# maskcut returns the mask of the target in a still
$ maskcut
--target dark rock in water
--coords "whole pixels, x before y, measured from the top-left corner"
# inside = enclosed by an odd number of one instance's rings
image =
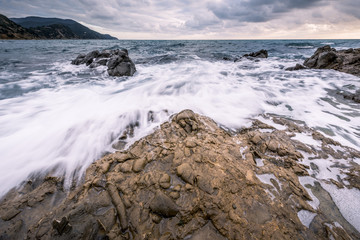
[[[317,49],[315,53],[309,58],[304,61],[304,66],[309,68],[320,69],[332,69],[347,73],[352,74],[356,76],[360,76],[360,48],[358,49],[337,50],[327,45]]]
[[[127,49],[105,50],[101,52],[96,50],[91,52],[87,54],[81,54],[75,59],[71,63],[75,65],[85,64],[91,68],[95,68],[99,66],[106,66],[108,67],[107,71],[110,76],[132,76],[136,71],[135,65],[129,57]]]
[[[132,76],[135,72],[136,70],[135,65],[131,60],[131,59],[124,55],[116,55],[111,57],[107,64],[108,68],[108,70],[107,70],[110,76]]]
[[[267,50],[262,49],[262,50],[255,52],[251,52],[253,53],[243,55],[243,57],[252,58],[266,58],[268,57],[268,53]]]
[[[345,92],[339,93],[346,99],[353,100],[355,102],[360,103],[360,90],[358,90],[354,93]]]
[[[236,59],[235,57],[234,62],[238,62],[243,58],[241,57],[237,58]]]
[[[284,69],[287,71],[291,71],[305,69],[307,68],[305,67],[304,66],[300,64],[296,64],[295,67],[291,67]]]
[[[256,119],[251,127],[242,129],[238,132],[228,131],[220,127],[212,120],[188,110],[174,115],[151,134],[137,141],[126,150],[107,155],[89,166],[80,186],[65,192],[61,179],[47,177],[35,185],[31,183],[18,190],[11,191],[0,200],[0,239],[214,239],[343,239],[360,239],[360,233],[345,219],[330,196],[322,187],[326,184],[333,184],[340,187],[359,188],[359,166],[352,160],[360,157],[360,152],[343,146],[320,133],[288,119],[272,116],[272,121],[283,126],[286,130],[279,130]],[[310,187],[304,186],[300,183],[299,176],[308,176],[310,171],[301,152],[318,159],[323,156],[347,162],[344,181],[331,179],[328,183],[324,179]],[[297,134],[305,134],[319,142],[319,148],[313,148],[297,140],[291,138]],[[302,210],[316,216],[305,227],[299,218]],[[316,210],[308,202],[313,195],[309,194],[310,188],[320,203]],[[124,133],[123,140],[131,133]]]

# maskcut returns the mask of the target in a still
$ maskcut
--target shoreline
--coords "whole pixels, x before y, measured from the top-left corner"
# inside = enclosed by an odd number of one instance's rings
[[[39,183],[28,184],[18,192],[9,193],[0,203],[0,214],[3,237],[61,239],[103,236],[112,239],[133,239],[144,234],[153,240],[163,237],[198,239],[205,236],[211,236],[215,239],[234,239],[248,237],[315,238],[320,239],[332,236],[336,239],[341,236],[360,237],[359,232],[347,221],[353,221],[343,207],[335,204],[324,187],[333,186],[340,191],[359,191],[359,165],[352,159],[360,157],[360,152],[343,146],[315,131],[287,119],[273,116],[263,122],[255,120],[250,128],[245,128],[236,133],[231,133],[222,129],[211,119],[194,113],[189,109],[172,116],[151,134],[140,139],[126,150],[107,155],[91,164],[86,171],[84,183],[67,193],[62,186],[61,179],[50,177]],[[325,168],[343,169],[344,163],[348,169],[337,177]],[[333,159],[324,160],[328,155]],[[314,148],[314,143],[321,144]]]

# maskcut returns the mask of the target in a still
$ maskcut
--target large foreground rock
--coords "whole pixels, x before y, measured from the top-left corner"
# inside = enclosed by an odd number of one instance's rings
[[[356,76],[360,76],[360,49],[356,49],[338,50],[332,48],[328,45],[326,45],[317,49],[315,53],[309,58],[305,60],[304,65],[309,68],[320,69],[332,69],[347,73],[352,74]]]
[[[189,110],[185,110],[171,117],[170,121],[163,124],[153,133],[137,141],[127,150],[108,155],[89,166],[82,184],[69,192],[64,191],[61,179],[50,177],[35,181],[29,181],[22,189],[9,192],[0,203],[0,239],[213,239],[360,239],[360,234],[344,219],[329,195],[318,181],[311,187],[313,196],[299,183],[299,176],[308,176],[310,167],[302,163],[303,153],[312,154],[314,159],[331,158],[351,159],[360,156],[359,152],[342,146],[338,143],[312,130],[288,120],[274,117],[272,121],[284,126],[285,130],[281,131],[259,121],[254,121],[253,126],[237,133],[226,131],[209,118],[196,114]],[[331,183],[343,188],[348,187],[359,188],[359,164],[347,165],[349,176],[346,187],[343,181],[332,180]],[[311,133],[313,139],[320,142],[321,148],[316,149],[291,138],[302,132]],[[299,211],[309,214],[308,226],[304,226],[298,216]],[[316,210],[308,204],[314,195],[321,202]],[[342,150],[336,152],[330,145]]]
[[[128,55],[128,51],[125,49],[105,50],[101,52],[97,50],[91,52],[87,54],[81,54],[75,59],[71,63],[75,65],[85,64],[91,68],[94,68],[100,66],[106,66],[108,67],[107,71],[110,76],[132,76],[136,71],[135,65]]]

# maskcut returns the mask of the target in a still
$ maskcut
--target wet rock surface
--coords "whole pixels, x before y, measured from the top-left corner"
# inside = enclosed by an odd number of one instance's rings
[[[343,72],[355,75],[356,76],[360,76],[360,49],[356,49],[338,50],[332,48],[328,45],[326,45],[317,49],[315,53],[309,58],[305,60],[304,65],[309,68],[320,69],[332,69]]]
[[[358,90],[356,90],[355,93],[351,93],[346,91],[342,91],[337,94],[343,95],[342,96],[346,99],[348,99],[353,101],[357,103],[360,103],[360,89]]]
[[[254,52],[247,54],[243,55],[243,57],[250,58],[267,58],[268,56],[268,51],[264,49],[259,50],[261,51]]]
[[[241,57],[237,57],[234,59],[233,60],[234,62],[238,62],[245,58],[245,59],[254,60],[255,62],[260,61],[259,58],[268,58],[268,51],[264,49],[262,49],[256,52],[252,52],[247,54],[245,54]],[[228,57],[224,57],[223,60],[232,60],[232,59]]]
[[[330,239],[360,239],[360,234],[343,216],[324,186],[332,186],[337,188],[359,190],[359,165],[353,160],[360,157],[360,152],[341,145],[335,141],[297,122],[275,116],[264,116],[267,123],[255,119],[251,127],[230,132],[220,127],[212,120],[189,110],[185,110],[173,116],[151,134],[139,140],[127,149],[107,155],[88,167],[82,184],[68,192],[63,189],[62,179],[51,177],[25,184],[21,189],[9,192],[0,202],[0,239]],[[323,166],[318,161],[330,161],[330,170],[343,169],[335,178],[327,178],[320,174],[319,169]],[[318,143],[317,148],[296,139],[300,133]],[[314,219],[300,218],[299,212],[305,212]],[[304,184],[300,182],[310,178],[315,181]],[[282,126],[282,130],[277,129],[267,122],[277,126]],[[315,200],[320,202],[314,207]]]
[[[304,69],[306,69],[306,67],[304,67],[304,66],[300,64],[297,64],[293,67],[289,67],[284,70],[290,71],[294,71]]]
[[[136,71],[135,65],[128,55],[128,51],[125,49],[117,49],[115,50],[105,50],[101,52],[97,50],[91,52],[86,54],[81,54],[75,59],[71,63],[75,65],[85,64],[91,68],[95,68],[101,66],[107,66],[107,71],[110,76],[132,76]]]

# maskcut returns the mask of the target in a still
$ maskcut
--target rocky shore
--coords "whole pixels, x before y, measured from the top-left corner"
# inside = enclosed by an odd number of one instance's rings
[[[212,120],[186,109],[173,116],[151,134],[139,140],[127,149],[106,155],[88,167],[82,184],[67,191],[63,187],[63,179],[50,176],[30,180],[21,188],[10,191],[0,202],[0,239],[208,239],[360,239],[360,235],[351,219],[341,210],[328,189],[358,191],[360,187],[360,167],[354,160],[360,157],[360,152],[344,146],[301,123],[274,116],[262,116],[262,121],[254,120],[251,127],[232,132],[219,126]],[[322,174],[328,170],[333,174]]]
[[[97,50],[91,52],[86,54],[79,54],[76,59],[72,60],[71,64],[75,65],[79,65],[84,64],[91,68],[95,68],[101,66],[107,66],[107,71],[110,76],[132,76],[136,71],[135,65],[128,55],[128,49],[117,49],[115,50],[105,50],[101,52]]]
[[[325,45],[325,46],[318,48],[312,56],[304,61],[303,65],[298,64],[294,67],[287,68],[286,70],[297,70],[309,68],[316,69],[333,69],[338,71],[347,73],[355,75],[360,77],[360,49],[352,49],[352,48],[344,50],[336,50],[335,48],[331,48],[329,45]]]

